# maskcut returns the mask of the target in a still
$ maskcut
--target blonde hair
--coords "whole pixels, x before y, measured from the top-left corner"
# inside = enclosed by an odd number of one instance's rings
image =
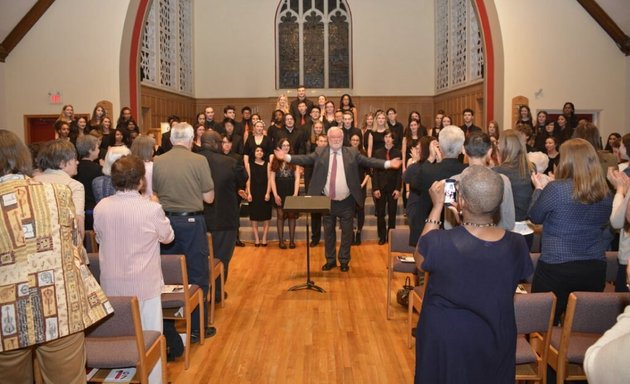
[[[515,168],[519,171],[519,176],[523,178],[527,178],[533,169],[532,165],[527,159],[525,143],[521,138],[521,133],[513,129],[505,130],[498,140],[502,164],[503,165]]]
[[[563,143],[560,148],[560,159],[555,176],[556,180],[571,179],[573,184],[572,198],[580,203],[589,204],[595,203],[601,201],[608,195],[609,191],[600,163],[599,158],[593,146],[587,141],[583,139],[578,138],[571,139]]]
[[[288,98],[285,94],[281,94],[278,98],[276,104],[275,110],[280,110],[284,112],[285,114],[289,112],[290,108],[290,104],[289,103]],[[280,104],[280,100],[284,97],[286,101],[286,104],[283,108]]]

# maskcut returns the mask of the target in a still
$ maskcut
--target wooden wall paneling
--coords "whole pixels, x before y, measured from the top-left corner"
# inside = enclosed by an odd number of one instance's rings
[[[143,118],[148,115],[148,121],[143,121],[141,127],[145,132],[150,129],[159,128],[161,122],[166,122],[168,116],[174,114],[179,116],[182,121],[187,121],[193,125],[196,116],[195,109],[195,98],[181,95],[158,89],[145,86],[141,86],[141,100],[142,114]]]
[[[462,111],[466,108],[472,108],[475,112],[475,118],[474,123],[484,129],[487,125],[484,108],[483,83],[479,83],[434,96],[434,110],[444,110],[448,116],[452,117],[452,123],[456,125],[463,125]]]
[[[519,110],[522,105],[528,105],[529,101],[527,97],[523,96],[517,96],[513,98],[512,99],[512,117],[511,126],[507,127],[509,126],[502,127],[503,130],[508,129],[515,127],[516,123],[519,119],[520,118],[519,114]]]

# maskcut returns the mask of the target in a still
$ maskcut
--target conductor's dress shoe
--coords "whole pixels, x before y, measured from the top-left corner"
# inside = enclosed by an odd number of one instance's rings
[[[327,263],[322,266],[322,271],[327,271],[332,269],[336,267],[336,263]]]

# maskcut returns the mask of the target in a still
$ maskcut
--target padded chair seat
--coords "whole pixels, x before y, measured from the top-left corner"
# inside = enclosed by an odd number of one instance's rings
[[[394,256],[393,270],[394,272],[407,273],[413,273],[413,274],[417,273],[416,263],[412,263],[402,262],[398,260],[397,256]]]
[[[87,356],[87,366],[93,368],[112,368],[135,367],[139,359],[137,352],[136,345],[135,336],[123,336],[119,337],[85,337],[85,345]],[[143,331],[144,347],[148,350],[151,346],[162,334],[157,331]]]
[[[524,335],[517,335],[516,352],[516,364],[526,364],[533,363],[537,362],[537,357],[528,341],[526,339]]]
[[[572,332],[567,353],[567,359],[569,363],[579,364],[583,364],[585,354],[586,350],[598,340],[602,336],[597,334],[573,333]],[[557,349],[559,348],[562,331],[562,327],[553,327],[551,338],[550,345]]]
[[[184,293],[163,293],[161,296],[162,308],[166,309],[169,308],[178,308],[184,306]],[[199,289],[198,285],[191,284],[189,288],[189,295],[193,295],[197,289]]]

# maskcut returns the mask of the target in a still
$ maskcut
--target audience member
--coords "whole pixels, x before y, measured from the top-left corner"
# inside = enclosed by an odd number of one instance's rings
[[[630,214],[628,208],[630,200],[630,179],[626,173],[617,170],[609,169],[607,175],[609,180],[615,188],[616,192],[614,196],[610,218],[610,223],[612,227],[620,232],[619,236],[618,259],[618,268],[615,283],[615,292],[628,292],[628,273],[630,254],[630,222],[626,219]]]
[[[115,194],[115,189],[111,180],[111,168],[114,162],[120,158],[131,153],[129,149],[125,146],[121,147],[110,147],[107,152],[102,170],[103,175],[95,178],[92,182],[92,188],[94,195],[95,201],[98,205],[99,201],[104,198]]]
[[[93,230],[93,212],[96,202],[92,187],[92,183],[95,178],[103,175],[99,164],[95,162],[98,158],[99,152],[99,143],[97,138],[91,135],[84,135],[77,139],[76,148],[80,158],[77,169],[77,174],[73,177],[82,184],[84,189],[85,203],[85,230]]]
[[[144,161],[133,155],[121,157],[112,165],[111,174],[116,194],[102,199],[94,209],[94,226],[97,240],[100,245],[99,250],[100,280],[105,294],[113,296],[137,296],[139,303],[143,331],[163,331],[161,292],[163,284],[159,243],[171,243],[174,238],[174,232],[160,205],[145,198],[140,193],[145,182],[145,170]],[[166,367],[166,361],[161,361],[150,371],[149,382],[160,383],[162,367]]]
[[[417,215],[408,217],[410,224],[419,229],[418,236],[421,232],[428,215],[432,208],[432,203],[428,191],[432,184],[436,181],[445,179],[460,173],[465,169],[466,165],[460,162],[458,158],[462,151],[465,138],[463,130],[456,126],[452,125],[443,128],[439,134],[439,148],[441,161],[435,163],[425,162],[419,165],[419,169],[413,171],[413,179],[405,178],[405,182],[410,183],[410,189],[419,196],[417,208]],[[413,245],[417,244],[418,238],[410,237],[409,244]]]
[[[75,217],[81,242],[84,236],[85,226],[85,190],[82,183],[72,178],[77,174],[78,165],[76,148],[68,141],[59,139],[47,143],[40,151],[36,160],[38,167],[42,172],[35,176],[34,179],[40,182],[60,184],[68,186],[72,193],[72,198],[75,208]]]
[[[589,384],[600,384],[625,383],[630,382],[630,370],[627,369],[627,363],[628,349],[630,346],[630,306],[626,306],[625,310],[617,319],[617,323],[592,345],[586,351],[583,364]]]
[[[417,191],[411,188],[409,184],[416,176],[419,170],[419,165],[425,162],[433,163],[437,160],[439,152],[437,139],[432,136],[426,136],[419,139],[411,149],[411,155],[408,161],[406,170],[403,174],[403,181],[406,185],[407,193],[407,203],[406,210],[410,232],[409,240],[415,239],[414,243],[408,245],[415,247],[422,228],[420,223],[415,220],[421,207],[420,200],[420,196]]]
[[[3,203],[0,225],[3,229],[0,251],[3,257],[0,273],[4,295],[2,305],[2,331],[0,335],[0,383],[35,383],[33,361],[35,357],[44,383],[86,383],[86,356],[83,330],[105,317],[112,309],[101,289],[94,281],[79,255],[80,242],[74,215],[75,209],[69,188],[64,185],[37,182],[29,178],[32,170],[32,160],[28,149],[14,133],[0,129],[0,193]],[[86,284],[83,277],[89,277],[92,284]],[[74,160],[68,156],[66,162]]]
[[[202,150],[198,153],[205,157],[209,165],[215,187],[214,191],[215,195],[214,201],[210,204],[204,204],[204,215],[207,229],[212,235],[212,244],[214,256],[222,261],[224,266],[224,282],[227,282],[229,266],[237,239],[240,218],[239,214],[240,210],[239,200],[236,191],[247,182],[248,176],[244,168],[243,163],[221,153],[222,138],[217,132],[209,131],[202,136]],[[223,290],[220,281],[217,281],[215,302],[220,302],[224,299]]]
[[[202,288],[205,302],[208,292],[209,276],[207,230],[203,212],[204,208],[203,203],[212,204],[215,196],[213,180],[207,160],[202,156],[191,152],[192,142],[194,135],[192,126],[187,123],[176,123],[171,129],[170,141],[174,145],[172,149],[154,160],[153,177],[153,190],[171,223],[175,234],[175,240],[169,244],[162,245],[161,250],[163,254],[185,254],[188,271],[188,277],[190,284],[195,284]],[[207,324],[207,311],[204,311],[204,322],[200,325],[198,309],[192,313],[192,339],[194,343],[199,340],[201,327]],[[217,331],[212,327],[206,327],[205,332],[205,337],[213,336]]]
[[[533,242],[533,229],[527,224],[527,214],[530,204],[533,191],[531,179],[531,175],[534,169],[532,164],[528,161],[524,142],[524,138],[517,130],[505,130],[499,138],[499,145],[501,164],[494,168],[495,171],[508,177],[511,184],[515,209],[515,225],[512,231],[522,234],[526,239],[530,248]]]
[[[522,236],[497,227],[494,218],[502,199],[504,184],[500,176],[484,166],[474,165],[463,171],[456,204],[462,215],[462,226],[447,231],[438,230],[444,205],[444,181],[435,181],[428,191],[432,201],[432,207],[417,248],[423,258],[422,269],[430,274],[424,297],[422,312],[417,324],[415,383],[511,383],[515,380],[516,331],[513,298],[518,282],[531,275],[533,268],[527,245]]]
[[[153,156],[155,144],[155,140],[149,136],[139,136],[133,143],[130,150],[132,154],[142,160],[145,168],[145,174],[142,188],[141,188],[140,192],[144,197],[151,198],[153,197],[152,179],[153,171]]]
[[[533,223],[543,225],[541,256],[537,264],[532,286],[532,292],[553,291],[558,299],[555,314],[556,325],[566,308],[569,293],[573,291],[601,291],[605,288],[606,266],[605,252],[610,242],[611,236],[607,226],[612,208],[612,200],[594,148],[591,144],[582,139],[571,139],[560,146],[560,161],[554,180],[543,186],[539,174],[534,173],[530,178],[536,189],[533,194],[529,217]]]

